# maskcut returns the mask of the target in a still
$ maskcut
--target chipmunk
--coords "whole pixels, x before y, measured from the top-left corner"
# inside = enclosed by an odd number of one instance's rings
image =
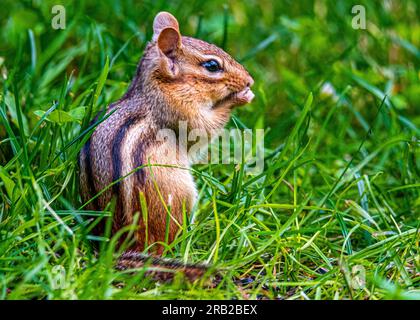
[[[214,45],[191,37],[181,36],[177,19],[168,12],[160,12],[154,19],[152,41],[147,44],[144,54],[138,65],[136,74],[124,96],[118,101],[110,105],[105,112],[110,116],[98,125],[82,150],[79,158],[80,170],[80,185],[82,200],[86,202],[113,182],[125,176],[126,177],[109,188],[88,205],[90,210],[104,210],[113,197],[117,197],[112,229],[113,233],[132,223],[135,213],[141,211],[139,195],[142,191],[146,200],[148,215],[148,244],[165,241],[165,234],[167,217],[170,205],[169,243],[173,241],[183,218],[183,203],[188,213],[192,209],[197,197],[196,187],[191,172],[183,168],[191,168],[191,161],[186,153],[177,149],[176,156],[169,156],[167,149],[157,138],[158,131],[166,128],[177,130],[180,121],[187,122],[188,130],[199,129],[208,132],[223,128],[229,119],[232,108],[249,103],[255,97],[250,88],[254,81],[246,69],[223,50]],[[142,219],[135,235],[136,242],[134,246],[120,258],[119,267],[123,269],[143,265],[150,256],[139,253],[145,249],[145,225]],[[192,270],[191,274],[200,274],[206,267],[199,265],[184,265],[161,260],[163,246],[159,245],[151,260],[153,266],[162,264],[170,269]],[[151,163],[177,167],[146,166],[130,175],[126,176],[137,167]]]

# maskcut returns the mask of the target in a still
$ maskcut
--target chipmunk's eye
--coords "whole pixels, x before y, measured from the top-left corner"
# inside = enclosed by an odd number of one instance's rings
[[[219,64],[216,60],[212,59],[213,60],[209,60],[202,63],[201,65],[205,68],[210,72],[217,72],[221,70],[222,70]]]

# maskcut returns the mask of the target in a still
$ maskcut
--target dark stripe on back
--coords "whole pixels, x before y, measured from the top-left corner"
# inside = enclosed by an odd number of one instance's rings
[[[122,161],[121,148],[121,144],[131,126],[136,123],[136,118],[130,116],[126,121],[118,130],[113,141],[112,150],[113,178],[113,182],[121,178]],[[119,194],[120,186],[120,182],[114,184],[113,189],[115,194]]]
[[[112,150],[113,179],[115,181],[121,178],[122,174],[122,165],[123,161],[121,151],[121,146],[123,141],[131,127],[137,124],[145,118],[141,116],[137,115],[128,118],[123,125],[121,125],[117,132],[113,141]],[[117,197],[116,216],[117,222],[119,225],[122,221],[122,218],[120,214],[122,209],[123,204],[123,200],[120,188],[120,181],[113,185],[113,192]],[[141,177],[143,174],[139,172],[144,170],[140,169],[136,174],[140,174]],[[140,145],[140,149],[143,150],[141,141],[138,145]],[[136,161],[134,161],[135,167],[138,166]],[[136,149],[133,153],[137,154]],[[141,156],[141,150],[140,153]],[[137,204],[137,202],[134,203]]]

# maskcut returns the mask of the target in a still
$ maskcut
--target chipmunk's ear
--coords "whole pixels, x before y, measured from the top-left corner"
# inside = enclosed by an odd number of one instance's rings
[[[181,36],[178,31],[171,27],[166,27],[168,28],[163,29],[160,33],[157,40],[157,44],[159,48],[165,55],[169,57],[173,57],[176,53],[176,52],[181,46]]]
[[[171,28],[175,30],[179,35],[180,36],[179,26],[178,22],[174,16],[167,12],[161,12],[156,15],[156,16],[153,23],[153,30],[154,32],[152,41],[157,41],[159,37],[163,30],[167,28]]]
[[[159,50],[161,58],[160,60],[162,69],[171,77],[175,77],[178,72],[178,68],[175,63],[175,58],[178,51],[181,47],[181,35],[179,31],[179,26],[177,20],[170,13],[164,12],[160,12],[154,19],[153,29],[154,29],[153,41],[157,42],[157,46]]]

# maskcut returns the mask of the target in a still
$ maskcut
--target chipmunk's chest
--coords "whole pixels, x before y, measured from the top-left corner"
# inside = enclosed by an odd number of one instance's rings
[[[171,141],[168,140],[163,143],[157,143],[146,150],[147,164],[151,165],[145,169],[147,173],[147,179],[152,186],[159,188],[165,201],[172,206],[178,206],[185,201],[187,210],[191,210],[197,198],[197,192],[195,183],[191,172],[191,168],[186,149],[178,145],[175,140]]]

